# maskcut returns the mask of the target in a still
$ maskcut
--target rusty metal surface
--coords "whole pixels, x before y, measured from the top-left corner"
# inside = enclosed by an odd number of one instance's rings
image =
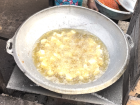
[[[48,7],[49,5],[49,0],[0,0],[0,37],[11,38],[14,34],[17,29],[28,17],[37,12]]]
[[[66,99],[71,100],[84,102],[100,104],[107,103],[104,105],[109,105],[111,102],[111,105],[115,104],[118,105],[122,105],[122,91],[123,87],[122,82],[123,84],[123,78],[121,78],[115,83],[111,86],[103,90],[96,93],[81,95],[64,95],[53,92],[38,86],[27,78],[19,69],[17,66],[16,66],[13,72],[9,82],[7,86],[7,88],[11,89],[16,90],[32,93],[44,95],[53,97],[58,98]]]

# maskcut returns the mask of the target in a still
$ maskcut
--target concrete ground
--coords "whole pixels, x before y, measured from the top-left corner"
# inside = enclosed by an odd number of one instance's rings
[[[129,25],[129,22],[123,21],[119,21],[118,25],[122,30],[125,34],[126,33]]]

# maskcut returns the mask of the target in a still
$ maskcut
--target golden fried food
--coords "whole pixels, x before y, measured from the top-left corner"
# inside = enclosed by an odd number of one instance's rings
[[[74,84],[81,83],[85,83],[93,81],[93,80],[102,75],[105,71],[108,65],[109,58],[107,50],[105,46],[101,40],[95,36],[94,36],[87,32],[79,30],[69,29],[63,29],[59,30],[55,30],[47,33],[42,36],[37,42],[33,51],[33,59],[35,64],[37,68],[46,78],[59,83]]]

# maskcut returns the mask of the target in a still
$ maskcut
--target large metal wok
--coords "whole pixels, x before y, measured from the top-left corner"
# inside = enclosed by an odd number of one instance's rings
[[[17,64],[26,76],[34,82],[40,86],[50,90],[56,92],[64,94],[81,94],[95,92],[103,89],[109,86],[119,79],[120,77],[124,72],[128,63],[129,59],[129,55],[130,49],[128,48],[132,47],[132,45],[130,46],[127,39],[129,35],[125,35],[121,30],[115,23],[105,16],[93,10],[88,9],[83,7],[73,6],[58,6],[50,8],[41,11],[35,14],[25,21],[17,31],[14,36],[14,37],[7,41],[7,52],[13,56]],[[70,28],[87,30],[88,31],[99,37],[104,43],[109,51],[110,61],[108,68],[104,74],[98,79],[97,80],[90,83],[83,84],[77,85],[66,85],[53,83],[47,79],[39,73],[34,65],[32,58],[32,53],[33,47],[35,43],[42,35],[48,31],[56,29],[60,29],[61,28]],[[12,42],[12,47],[10,50],[10,45]]]

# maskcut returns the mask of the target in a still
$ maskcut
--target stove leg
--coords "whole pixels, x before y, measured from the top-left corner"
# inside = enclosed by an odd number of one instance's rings
[[[2,75],[0,71],[0,93],[7,93],[6,84],[5,83]]]

